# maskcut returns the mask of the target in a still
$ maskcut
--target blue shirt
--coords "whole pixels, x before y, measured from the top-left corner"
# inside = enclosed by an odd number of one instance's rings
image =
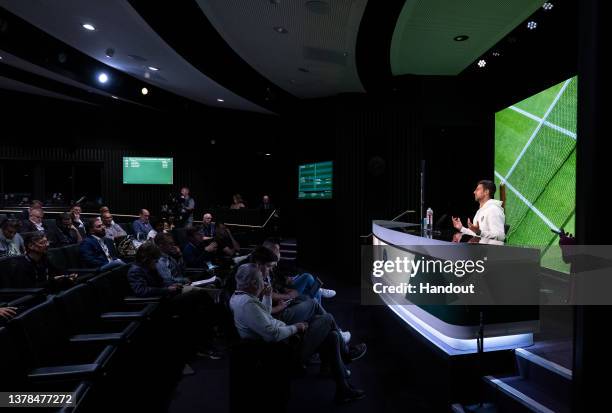
[[[146,239],[150,231],[153,229],[151,224],[148,222],[144,223],[141,219],[138,219],[133,222],[132,227],[133,225],[134,236],[138,237],[140,233],[142,238]]]
[[[172,257],[166,254],[162,254],[158,261],[156,265],[158,273],[162,277],[165,286],[169,286],[175,284],[184,284],[190,281],[190,280],[182,275],[182,269],[180,264]]]

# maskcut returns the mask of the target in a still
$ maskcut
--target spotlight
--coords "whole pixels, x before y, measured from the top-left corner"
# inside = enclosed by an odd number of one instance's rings
[[[537,22],[533,21],[529,21],[527,24],[527,28],[531,30],[535,29],[537,26]]]
[[[465,35],[458,35],[453,38],[453,40],[458,42],[465,41],[469,39],[469,36]]]
[[[265,156],[271,156],[271,153],[265,153]]]
[[[550,2],[545,2],[542,7],[545,10],[550,10],[555,6]]]
[[[288,32],[289,31],[285,28],[281,26],[277,26],[273,28],[277,33],[283,34],[287,34]]]
[[[83,28],[89,31],[94,31],[96,30],[95,26],[89,23],[85,23],[81,25]]]
[[[501,53],[497,51],[493,51],[492,54],[493,57],[497,57],[501,56]]]
[[[152,71],[158,71],[161,70],[157,67],[152,66],[148,66],[148,69]]]
[[[223,103],[224,101],[224,99],[220,98],[215,99],[217,100],[217,102]]]
[[[97,78],[99,82],[103,84],[106,83],[109,79],[107,74],[105,73],[100,73]]]
[[[216,140],[212,139],[211,138],[210,143],[211,145],[215,145],[216,144]]]
[[[146,87],[143,87],[141,90],[142,95],[147,95],[149,91],[148,90]]]
[[[118,97],[114,95],[112,95],[110,96],[114,99],[118,99]]]
[[[486,60],[482,59],[478,61],[478,64],[477,62],[478,67],[483,68],[486,66]]]

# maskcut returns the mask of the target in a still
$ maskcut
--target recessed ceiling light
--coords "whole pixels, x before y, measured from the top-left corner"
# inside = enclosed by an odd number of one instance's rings
[[[550,2],[545,2],[542,7],[545,10],[550,10],[555,6]]]
[[[493,51],[492,54],[492,56],[497,57],[501,56],[501,53],[497,51]]]
[[[483,68],[486,66],[486,60],[482,59],[478,61],[478,64],[477,62],[478,67]]]
[[[98,74],[97,78],[99,82],[104,84],[105,82],[106,84],[109,79],[108,76],[106,73],[102,73]]]
[[[281,26],[277,26],[273,28],[277,33],[283,34],[287,34],[288,32],[289,31],[285,28]]]
[[[221,98],[217,98],[217,102],[222,102],[220,103],[224,102],[224,99]]]
[[[4,59],[2,58],[4,57],[0,56],[0,60]]]
[[[265,153],[265,156],[271,156],[271,153]]]
[[[141,90],[142,95],[147,95],[149,91],[148,90],[146,87],[143,87]]]
[[[96,30],[95,26],[89,23],[85,23],[81,25],[83,28],[89,31],[94,31]]]
[[[527,28],[531,30],[535,29],[537,26],[537,22],[533,21],[529,21],[527,24]]]
[[[118,97],[114,95],[112,95],[110,96],[114,99],[118,99]]]
[[[211,145],[215,145],[216,144],[216,140],[215,139],[211,139],[210,142]]]
[[[453,40],[458,42],[465,41],[469,39],[469,36],[465,35],[458,35],[454,37]]]
[[[158,71],[161,70],[157,67],[152,66],[148,66],[148,69],[152,71]]]

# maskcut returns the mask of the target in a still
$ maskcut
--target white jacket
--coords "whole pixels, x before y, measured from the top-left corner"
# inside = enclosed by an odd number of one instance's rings
[[[464,234],[481,237],[480,243],[502,245],[505,238],[505,216],[501,201],[493,199],[489,199],[476,213],[473,220],[473,224],[478,223],[481,232],[479,236],[468,228],[464,227],[460,230]]]

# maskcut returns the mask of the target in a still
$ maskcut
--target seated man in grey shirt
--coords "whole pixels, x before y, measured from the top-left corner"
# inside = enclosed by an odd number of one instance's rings
[[[289,325],[271,316],[271,300],[267,299],[260,301],[260,296],[270,296],[272,287],[264,285],[263,275],[257,264],[251,263],[241,266],[236,273],[237,288],[230,300],[230,307],[232,311],[235,325],[241,338],[260,340],[267,342],[278,342],[298,333],[304,333],[300,348],[300,358],[303,362],[316,352],[320,353],[322,360],[330,365],[336,382],[336,402],[347,402],[365,397],[365,392],[354,388],[349,384],[347,371],[343,359],[349,356],[343,351],[344,345],[343,340],[337,330],[333,328],[333,319],[327,314],[315,317],[310,324],[302,322]]]
[[[104,225],[106,233],[105,237],[113,240],[118,237],[127,236],[126,231],[118,224],[114,222],[113,217],[109,212],[104,212],[101,216],[102,221]]]

